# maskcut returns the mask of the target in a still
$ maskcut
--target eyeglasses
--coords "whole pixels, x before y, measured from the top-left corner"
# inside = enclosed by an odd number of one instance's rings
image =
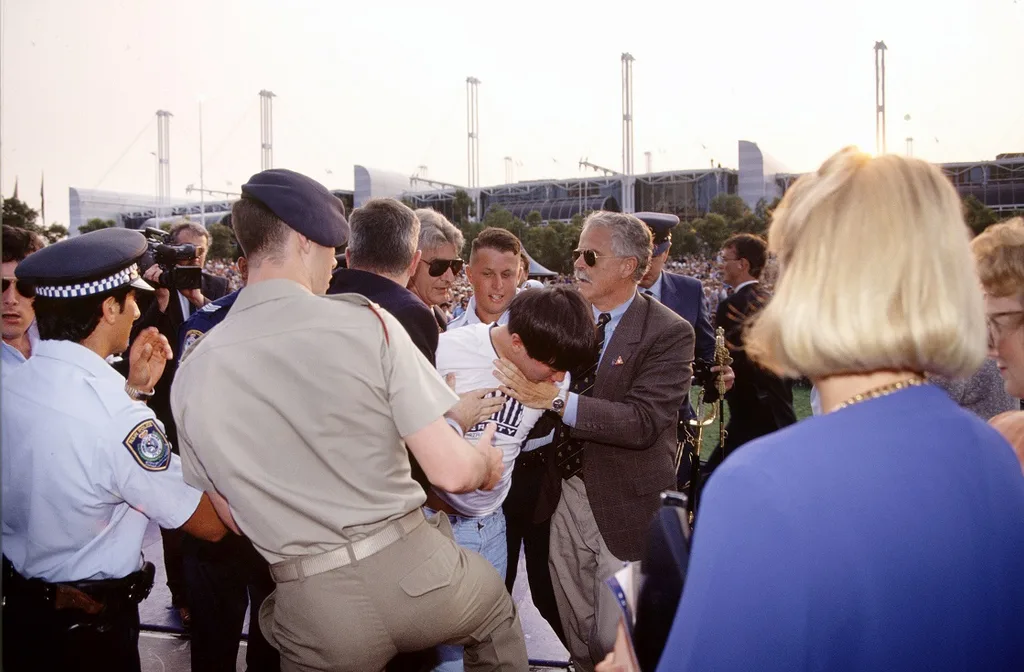
[[[3,293],[7,292],[12,283],[14,283],[17,290],[20,295],[26,298],[32,298],[36,295],[35,286],[31,283],[24,280],[19,280],[15,278],[4,277],[2,280],[2,289]]]
[[[450,269],[454,275],[458,275],[462,272],[465,261],[459,258],[454,259],[435,259],[429,262],[421,259],[420,262],[428,265],[428,272],[431,277],[439,277],[443,275]]]
[[[991,314],[986,316],[986,322],[988,334],[988,343],[989,347],[993,347],[1011,332],[1021,326],[1021,319],[1014,320],[1010,323],[1000,322],[1000,318],[1013,317],[1021,318],[1024,314],[1024,310],[1008,311]]]
[[[624,256],[610,255],[602,255],[593,250],[587,249],[577,249],[572,252],[572,260],[574,264],[582,255],[587,266],[591,267],[596,266],[598,259],[605,258],[625,258]]]

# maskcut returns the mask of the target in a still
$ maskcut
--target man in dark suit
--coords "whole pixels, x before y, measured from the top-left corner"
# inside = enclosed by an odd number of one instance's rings
[[[435,359],[439,334],[438,327],[431,309],[416,295],[406,287],[420,265],[422,254],[418,248],[419,222],[413,211],[394,199],[375,199],[355,210],[350,217],[351,237],[345,253],[347,267],[336,269],[327,294],[356,293],[365,296],[389,311],[405,328],[414,343],[432,365],[436,365]]]
[[[720,303],[716,315],[716,325],[725,328],[726,342],[733,360],[736,382],[732,389],[726,394],[730,415],[723,451],[716,450],[709,461],[709,467],[713,470],[735,449],[751,440],[795,423],[796,419],[792,397],[792,381],[783,379],[753,363],[747,356],[743,347],[744,325],[770,300],[771,294],[758,282],[767,261],[766,242],[753,234],[736,234],[724,243],[720,259],[723,281],[733,288],[733,293]]]
[[[161,267],[154,265],[145,270],[144,277],[157,287],[147,307],[140,305],[142,315],[133,326],[132,341],[145,328],[154,326],[169,340],[175,357],[169,360],[148,404],[162,423],[173,450],[177,452],[178,442],[176,428],[170,405],[170,389],[181,353],[179,349],[179,331],[182,324],[194,313],[209,303],[225,296],[229,291],[227,279],[202,271],[201,288],[188,290],[175,290],[156,285],[161,273]],[[183,626],[190,626],[190,614],[186,603],[181,542],[184,533],[179,530],[162,530],[167,582],[172,598],[172,607],[177,608]],[[206,229],[198,223],[185,222],[172,226],[167,243],[174,245],[192,244],[196,249],[196,257],[183,264],[204,267],[210,243],[210,236]]]
[[[644,553],[647,529],[660,505],[660,491],[675,488],[676,423],[679,409],[689,390],[694,348],[694,328],[657,300],[637,293],[637,285],[650,263],[652,246],[650,229],[632,215],[598,211],[587,218],[573,259],[580,292],[592,305],[598,326],[594,367],[574,373],[569,395],[564,401],[551,389],[548,396],[527,389],[520,374],[503,363],[497,369],[508,393],[532,407],[547,407],[563,415],[555,436],[554,453],[538,513],[539,520],[554,510],[551,521],[550,567],[559,613],[570,652],[577,669],[592,670],[614,643],[619,612],[613,596],[603,582],[627,561],[639,561]]]
[[[654,244],[651,265],[639,284],[640,292],[660,301],[693,326],[695,331],[695,358],[709,363],[714,361],[715,338],[710,319],[710,313],[701,283],[698,279],[664,271],[672,241],[671,233],[680,220],[676,215],[648,212],[635,213],[651,230]],[[677,435],[684,448],[677,475],[677,488],[689,494],[691,511],[696,509],[696,501],[699,494],[699,456],[694,444],[696,433],[690,423],[697,415],[688,397],[681,408]],[[704,385],[704,402],[710,403],[718,399],[717,389],[712,385]],[[723,372],[726,388],[731,388],[735,377],[732,368],[727,366]],[[719,367],[710,367],[712,372],[717,373]]]

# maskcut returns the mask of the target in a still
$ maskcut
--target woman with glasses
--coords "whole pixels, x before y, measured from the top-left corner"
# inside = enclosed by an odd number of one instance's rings
[[[782,269],[772,299],[750,327],[744,344],[753,360],[783,376],[809,376],[820,392],[823,414],[753,441],[722,463],[705,488],[695,529],[685,588],[659,670],[1024,670],[1024,481],[1013,452],[997,432],[926,381],[926,374],[968,375],[976,371],[987,353],[984,311],[958,195],[940,170],[920,160],[891,155],[876,158],[845,148],[793,185],[775,211],[768,242]]]
[[[989,227],[971,243],[985,295],[986,322],[988,330],[990,356],[995,360],[1003,379],[1006,392],[1016,398],[1024,397],[1024,219],[1017,218]],[[991,422],[1010,441],[1024,467],[1024,413],[1018,410],[997,415]]]

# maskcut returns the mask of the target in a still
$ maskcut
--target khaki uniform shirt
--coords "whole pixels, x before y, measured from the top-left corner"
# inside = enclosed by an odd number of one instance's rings
[[[270,280],[243,289],[226,320],[198,341],[182,361],[172,388],[172,406],[178,430],[185,482],[205,490],[216,490],[227,499],[238,526],[270,562],[331,550],[423,505],[424,491],[412,478],[403,439],[438,419],[459,400],[411,341],[404,329],[392,316],[359,295],[316,296],[289,280]]]

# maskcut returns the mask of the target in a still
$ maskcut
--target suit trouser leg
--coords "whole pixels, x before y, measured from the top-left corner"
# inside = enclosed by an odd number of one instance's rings
[[[379,670],[399,651],[417,651],[442,643],[465,646],[465,670],[527,671],[528,667],[525,640],[514,605],[497,571],[481,556],[459,547],[452,539],[447,516],[435,516],[374,555],[341,568],[296,581],[280,583],[261,608],[260,621],[266,639],[280,651],[282,671],[325,670],[364,672]]]
[[[522,465],[517,463],[513,472],[511,488],[504,505],[508,553],[508,568],[506,576],[506,588],[511,595],[515,583],[521,546],[525,555],[527,575],[532,602],[564,645],[566,641],[559,615],[548,566],[551,518],[539,523],[533,522],[539,492],[546,473],[546,463],[540,462],[533,465]]]
[[[624,562],[613,555],[603,541],[588,500],[583,481],[577,476],[563,482],[561,498],[551,521],[551,533],[549,566],[555,595],[564,632],[568,641],[567,647],[577,668],[590,671],[613,648],[619,619],[619,610],[615,597],[604,581],[624,566]]]

